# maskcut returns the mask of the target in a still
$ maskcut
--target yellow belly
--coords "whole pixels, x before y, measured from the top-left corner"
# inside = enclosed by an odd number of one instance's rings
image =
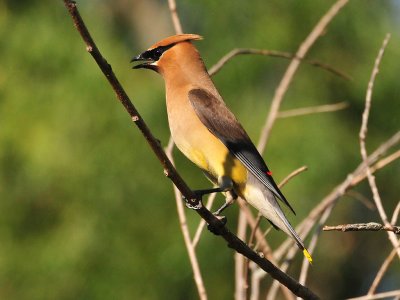
[[[189,147],[186,151],[182,151],[189,159],[202,169],[208,173],[214,178],[217,179],[223,176],[231,178],[236,188],[240,190],[240,195],[247,178],[247,170],[240,161],[231,155],[226,147],[218,140],[212,142],[209,140],[207,144],[200,149],[199,147]]]
[[[247,170],[242,163],[231,154],[223,143],[208,130],[201,122],[195,114],[188,111],[184,115],[180,114],[178,118],[173,112],[169,111],[169,123],[172,137],[179,150],[189,159],[199,167],[216,179],[223,176],[231,178],[234,183],[236,191],[241,195],[247,178]]]

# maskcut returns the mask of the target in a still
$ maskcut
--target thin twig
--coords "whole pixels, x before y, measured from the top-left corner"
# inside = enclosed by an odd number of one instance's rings
[[[362,203],[362,204],[370,210],[376,210],[375,204],[368,198],[359,192],[358,192],[354,190],[350,190],[346,192],[346,195],[355,199]]]
[[[400,200],[396,206],[395,210],[394,210],[392,218],[390,223],[393,225],[396,223],[400,212]]]
[[[310,60],[299,57],[291,53],[279,51],[262,49],[244,48],[236,48],[233,49],[225,55],[216,63],[209,69],[209,75],[212,76],[219,72],[225,65],[228,62],[238,55],[259,55],[275,57],[283,58],[288,59],[292,59],[296,58],[306,63],[323,69],[345,79],[349,80],[353,79],[350,76],[339,70],[338,70],[332,66],[323,63],[316,60]]]
[[[360,148],[361,156],[364,162],[366,162],[368,157],[366,149],[366,142],[367,130],[369,115],[372,99],[372,95],[375,79],[379,71],[379,67],[386,47],[390,39],[391,35],[387,34],[377,55],[368,85],[365,101],[365,108],[362,117],[362,122],[359,135],[360,141]],[[372,173],[368,165],[366,171],[368,180],[378,212],[384,224],[390,226],[387,215],[383,206],[376,183],[375,178]],[[388,236],[390,241],[395,249],[397,249],[397,253],[400,259],[400,244],[394,233],[388,231]]]
[[[176,34],[182,34],[183,32],[181,24],[179,17],[177,13],[176,3],[175,0],[168,0],[168,4],[172,20]]]
[[[375,171],[381,169],[387,165],[400,158],[400,150],[399,150],[380,160],[375,164],[371,166],[370,167],[372,173],[375,173]],[[366,172],[362,173],[360,173],[356,176],[353,179],[353,185],[357,185],[359,182],[364,180],[367,176]],[[400,137],[400,130],[396,136]]]
[[[290,180],[298,175],[303,172],[308,170],[308,168],[307,166],[303,166],[293,171],[288,175],[280,182],[278,186],[280,189],[287,184]]]
[[[388,268],[390,264],[393,260],[396,255],[396,249],[392,249],[392,250],[388,256],[383,263],[376,276],[367,294],[368,295],[372,295],[375,293],[376,289],[381,281]]]
[[[199,296],[199,299],[204,300],[208,300],[207,293],[204,283],[195,249],[192,241],[191,241],[189,229],[187,223],[186,215],[180,191],[173,185],[178,216],[182,233],[184,240],[185,245],[187,250],[189,259],[193,272],[194,279]],[[166,153],[168,157],[174,166],[174,163],[172,152],[174,143],[170,141],[166,149]]]
[[[261,228],[257,228],[255,231],[255,235],[258,242],[259,247],[255,248],[255,251],[260,252],[266,257],[273,262],[274,262],[274,260],[272,256],[272,251],[269,245],[265,239],[264,234],[260,229]],[[255,228],[257,221],[257,220],[253,215],[250,209],[245,201],[239,198],[237,202],[239,204],[240,208],[240,213],[244,215],[246,220],[250,227],[251,228]]]
[[[297,247],[291,247],[288,253],[284,262],[280,265],[280,269],[284,270],[285,273],[288,269],[290,264],[297,252],[298,252]],[[275,300],[279,288],[283,286],[279,283],[280,282],[274,281],[271,286],[268,292],[266,299],[269,300]],[[293,243],[292,241],[291,246]]]
[[[255,250],[256,250],[253,246],[253,242],[255,237],[256,231],[255,229],[258,228],[261,221],[262,216],[261,213],[258,213],[258,215],[256,219],[256,223],[251,231],[250,236],[248,240],[247,244]],[[243,262],[244,266],[243,267],[243,274],[242,274],[244,282],[244,286],[246,290],[249,288],[248,281],[249,277],[248,272],[249,274],[249,263],[250,263],[248,259],[245,259]],[[240,216],[244,216],[242,213]]]
[[[199,241],[202,233],[205,227],[206,223],[204,219],[201,219],[196,230],[193,240],[194,247],[197,247]],[[210,211],[213,204],[216,197],[217,193],[214,193],[209,195],[207,200],[206,207]]]
[[[382,299],[392,297],[400,296],[400,290],[392,290],[394,291],[390,291],[372,295],[368,295],[354,298],[350,298],[346,300],[369,300]]]
[[[340,10],[343,6],[347,4],[348,0],[338,0],[319,21],[304,41],[300,46],[288,67],[279,85],[276,90],[272,101],[270,110],[266,119],[266,121],[261,132],[260,141],[258,145],[258,148],[261,154],[264,150],[268,141],[269,136],[276,119],[284,96],[300,64],[300,59],[303,59],[311,47],[322,34],[325,30],[327,26]]]
[[[288,275],[281,271],[269,261],[265,259],[252,250],[241,240],[227,229],[222,222],[203,206],[201,201],[189,187],[176,170],[166,155],[157,139],[153,135],[140,115],[132,103],[113,72],[111,67],[104,58],[99,51],[87,29],[77,9],[76,4],[70,0],[63,0],[76,28],[87,46],[87,49],[92,56],[107,79],[115,92],[119,101],[121,102],[133,121],[139,129],[164,168],[164,172],[169,179],[173,182],[187,200],[187,205],[190,205],[213,229],[218,234],[226,241],[229,247],[233,249],[252,260],[268,273],[275,279],[283,283],[295,294],[306,299],[318,299],[318,297],[309,289],[301,285],[295,280]]]
[[[369,166],[371,163],[371,159],[377,157],[373,155],[369,156],[371,157],[363,157],[363,164],[360,165],[354,173],[355,176],[355,174],[360,175],[362,169],[364,169],[365,172],[363,173],[368,174],[369,171],[371,174],[371,168],[370,170]],[[349,187],[346,187],[347,184],[351,184],[353,180],[353,175],[349,175],[345,181],[344,184],[340,185],[338,191],[342,196],[343,194],[343,192]],[[312,223],[311,222],[307,231],[311,229],[311,227]],[[332,198],[332,201],[336,201],[337,197],[336,198]],[[285,270],[284,266],[281,266],[283,270],[284,268]],[[273,288],[276,290],[276,287]],[[302,234],[304,235],[303,231]],[[395,137],[397,135],[396,133]],[[299,229],[298,233],[300,231]]]
[[[300,46],[288,67],[280,83],[275,92],[275,94],[271,103],[271,107],[266,119],[265,123],[262,129],[257,147],[258,151],[262,154],[264,152],[270,133],[275,122],[284,96],[300,64],[301,59],[303,59],[308,51],[317,39],[323,32],[329,23],[339,11],[349,0],[338,0],[321,19]]]
[[[325,210],[320,219],[318,223],[318,225],[311,239],[310,243],[308,247],[308,250],[311,256],[313,254],[315,249],[322,230],[321,229],[324,224],[329,217],[334,207],[334,205],[332,205]],[[299,278],[299,282],[306,282],[307,276],[310,265],[307,259],[304,257],[302,262],[302,266]]]
[[[339,102],[339,103],[324,105],[309,107],[300,108],[296,109],[288,110],[279,112],[277,118],[285,118],[297,116],[301,116],[306,115],[319,113],[332,112],[340,110],[342,110],[348,107],[348,103],[346,102]]]
[[[328,195],[323,198],[317,206],[315,206],[305,219],[296,227],[296,230],[302,239],[306,237],[316,221],[319,217],[331,204],[336,202],[346,191],[360,183],[360,182],[366,178],[366,163],[363,161],[354,171],[346,176],[345,180],[335,187]],[[367,163],[371,166],[372,163],[371,171],[375,172],[381,169],[390,163],[391,163],[400,157],[391,155],[378,161],[378,159],[390,149],[399,143],[400,143],[400,130],[377,148],[368,158]],[[292,244],[293,242],[291,238],[287,238],[278,249],[274,251],[274,258],[279,261],[284,254]],[[390,157],[390,160],[387,158]]]
[[[247,283],[244,276],[244,270],[243,257],[239,253],[235,253],[234,260],[235,258],[235,299],[238,300],[246,300],[247,288],[246,283],[247,285]],[[240,239],[245,240],[246,236],[246,226],[244,226],[246,223],[246,219],[244,215],[243,214],[239,214],[237,234]]]
[[[259,300],[260,298],[260,282],[263,277],[258,275],[259,273],[258,272],[259,268],[253,263],[250,263],[251,277],[251,281],[250,300]]]
[[[184,211],[184,207],[181,195],[178,189],[174,185],[174,191],[177,207],[180,225],[184,239],[185,246],[186,246],[190,262],[193,272],[194,279],[199,295],[199,299],[205,300],[208,299],[207,294],[203,280],[194,246],[190,238],[189,230],[186,219],[186,215]]]
[[[257,148],[261,154],[264,152],[269,135],[276,120],[277,116],[283,97],[287,90],[300,63],[300,59],[303,59],[312,45],[325,29],[329,23],[338,12],[349,0],[338,0],[317,24],[301,45],[295,55],[288,67],[277,89],[276,89],[274,97],[272,101],[270,110],[266,118],[266,120],[261,132]],[[239,214],[243,214],[242,209]]]
[[[296,227],[296,231],[303,240],[306,237],[313,227],[316,221],[331,205],[335,205],[338,200],[344,195],[347,190],[355,186],[366,178],[366,163],[362,162],[353,172],[347,175],[345,180],[337,186],[326,196],[319,203],[300,224]],[[371,168],[372,173],[379,170],[396,159],[391,159],[389,163],[386,157],[377,162],[378,159],[385,153],[400,142],[400,131],[399,131],[386,141],[379,146],[368,158],[367,163],[370,165],[375,163]],[[280,260],[284,254],[288,251],[284,263],[280,265],[280,269],[286,272],[290,263],[297,252],[298,247],[290,247],[294,244],[292,238],[287,238],[273,254],[276,261]],[[276,298],[277,289],[281,286],[278,282],[274,282],[271,287],[268,293],[267,299],[272,300]],[[259,276],[266,276],[262,272]],[[386,163],[382,163],[383,160]]]
[[[365,223],[347,224],[332,226],[327,226],[327,225],[323,227],[323,231],[340,231],[344,232],[353,231],[388,231],[393,232],[396,234],[400,234],[400,226],[394,226],[390,224],[388,225],[383,225],[378,223],[372,222],[368,222],[370,223]]]
[[[269,233],[270,233],[273,228],[272,225],[270,226],[264,231],[263,236],[263,241]],[[259,248],[260,244],[259,240],[257,238],[257,242],[254,246],[253,249],[257,249]]]

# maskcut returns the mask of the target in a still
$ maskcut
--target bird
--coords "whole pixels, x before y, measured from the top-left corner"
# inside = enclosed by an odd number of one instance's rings
[[[267,165],[241,124],[229,109],[215,86],[193,41],[202,40],[202,36],[195,34],[178,34],[163,39],[152,46],[142,53],[132,58],[131,62],[141,62],[131,68],[136,69],[149,69],[157,72],[163,77],[165,84],[167,115],[172,139],[180,151],[191,161],[201,169],[206,176],[216,187],[195,192],[199,196],[216,192],[224,192],[229,200],[216,212],[217,215],[228,206],[239,196],[259,211],[276,229],[280,229],[293,239],[311,264],[312,258],[301,239],[287,219],[278,201],[282,201],[295,215],[294,210],[276,184]]]

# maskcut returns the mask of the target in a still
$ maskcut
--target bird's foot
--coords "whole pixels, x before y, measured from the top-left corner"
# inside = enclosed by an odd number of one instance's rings
[[[226,200],[224,204],[218,209],[214,212],[214,215],[219,216],[222,212],[223,211],[232,204],[236,201],[237,197],[238,197],[234,191],[229,191],[226,196]]]
[[[190,209],[197,210],[201,208],[203,206],[202,201],[202,195],[200,195],[195,192],[196,197],[191,199],[189,199],[182,195],[182,199],[185,201],[186,207],[188,207]]]
[[[214,212],[213,213],[216,217],[220,216],[220,215],[224,209],[225,210],[229,205],[230,204],[224,203],[224,205],[223,205],[218,209]]]

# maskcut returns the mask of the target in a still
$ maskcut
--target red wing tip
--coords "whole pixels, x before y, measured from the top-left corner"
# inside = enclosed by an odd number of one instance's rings
[[[265,173],[270,176],[272,176],[272,172],[270,171],[266,171]]]

